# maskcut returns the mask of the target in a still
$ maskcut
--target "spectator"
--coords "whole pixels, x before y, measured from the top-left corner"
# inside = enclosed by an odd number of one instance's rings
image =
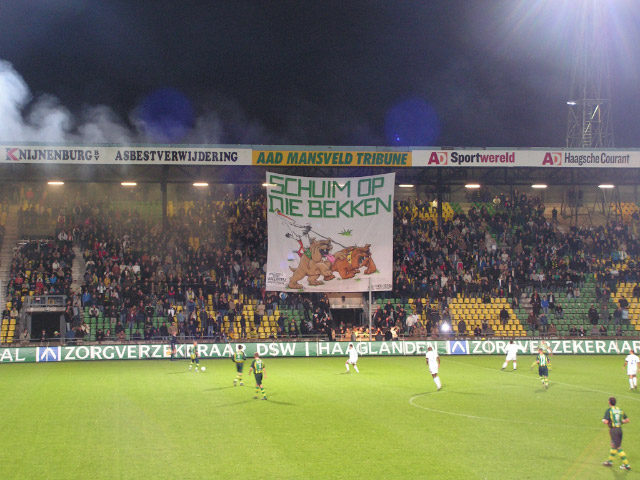
[[[489,323],[487,323],[487,319],[485,318],[486,319],[482,320],[482,333],[483,335],[487,335],[489,331]]]
[[[159,330],[159,332],[160,336],[163,341],[167,341],[169,337],[169,330],[166,324],[166,322],[163,322]]]
[[[550,303],[547,296],[545,295],[546,296],[542,297],[541,304],[542,311],[546,314],[548,314],[549,313]]]
[[[509,320],[509,314],[505,307],[503,306],[501,310],[499,315],[502,325],[507,325]]]
[[[539,320],[540,324],[540,331],[546,333],[548,328],[548,319],[546,315],[547,314],[542,313]]]
[[[457,325],[458,330],[458,334],[461,336],[465,336],[466,334],[466,322],[463,320],[465,319],[460,319]]]
[[[415,326],[418,322],[419,318],[419,314],[412,314],[407,317],[406,324],[407,329],[406,331],[408,335],[413,335]]]
[[[628,308],[629,304],[628,300],[623,296],[619,299],[619,302],[618,302],[620,306],[623,310]]]
[[[620,306],[618,306],[615,311],[613,315],[613,320],[615,325],[620,325],[622,322],[622,310]]]

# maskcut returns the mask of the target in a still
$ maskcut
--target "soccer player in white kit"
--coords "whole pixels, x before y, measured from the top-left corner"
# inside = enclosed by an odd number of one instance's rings
[[[517,357],[518,347],[513,340],[510,340],[510,343],[507,345],[506,350],[507,355],[502,367],[501,368],[503,371],[507,367],[509,362],[512,361],[513,363],[513,370],[516,370]]]
[[[358,374],[359,372],[357,365],[358,357],[358,353],[356,349],[354,347],[352,343],[349,343],[348,348],[348,353],[349,357],[345,363],[347,373],[348,372],[350,371],[349,365],[353,365],[354,369]]]
[[[429,346],[426,353],[426,363],[437,387],[437,390],[441,390],[442,386],[438,373],[440,362],[440,358],[435,350],[430,346]]]
[[[635,354],[634,350],[631,350],[625,359],[624,365],[627,369],[627,373],[629,380],[630,389],[637,389],[637,377],[638,363],[640,362],[640,358]]]

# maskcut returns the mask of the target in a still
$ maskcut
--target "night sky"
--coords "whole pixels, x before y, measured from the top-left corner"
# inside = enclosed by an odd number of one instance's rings
[[[104,105],[114,112],[113,118],[137,140],[182,142],[341,145],[559,146],[565,144],[567,109],[579,0],[536,0],[348,1],[202,2],[146,0],[125,1],[19,0],[3,2],[0,58],[9,62],[31,90],[32,100],[21,110],[24,119],[44,97],[72,112],[72,133],[86,120],[87,108]],[[640,147],[640,48],[640,7],[635,0],[610,0],[609,47],[615,140],[617,147]],[[179,125],[146,129],[144,124],[163,117],[170,110]]]

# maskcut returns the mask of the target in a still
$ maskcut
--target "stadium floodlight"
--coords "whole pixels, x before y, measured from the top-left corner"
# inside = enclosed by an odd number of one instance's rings
[[[130,187],[137,186],[137,182],[121,182],[121,185],[124,186]]]
[[[598,188],[603,189],[613,189],[614,187],[614,185],[612,184],[602,184],[598,185]]]
[[[64,182],[62,181],[48,181],[47,184],[50,185],[57,186],[64,185]]]
[[[448,323],[443,323],[441,329],[442,332],[449,332],[451,329]]]
[[[194,185],[192,186],[197,187],[207,187],[210,185],[206,182],[196,182],[192,184]]]
[[[470,189],[477,189],[481,188],[481,185],[476,183],[465,184],[465,188]]]
[[[399,187],[402,188],[412,188],[415,186],[412,184],[399,184]]]
[[[547,185],[545,184],[535,184],[531,185],[531,188],[538,189],[546,189],[547,187]]]
[[[567,101],[567,105],[573,106],[577,105],[577,102],[575,101]]]
[[[267,183],[263,183],[262,186],[265,187],[272,187],[276,186],[275,184]]]

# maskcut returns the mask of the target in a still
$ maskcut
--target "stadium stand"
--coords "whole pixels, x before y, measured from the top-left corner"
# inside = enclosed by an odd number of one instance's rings
[[[45,207],[36,194],[21,204],[24,225],[45,221],[56,225],[52,241],[26,243],[16,251],[8,291],[11,304],[19,310],[26,294],[57,293],[69,295],[68,324],[86,340],[133,340],[166,338],[173,324],[182,337],[229,339],[247,338],[260,340],[307,335],[337,336],[450,335],[487,335],[518,337],[529,335],[570,335],[581,326],[592,332],[589,309],[593,303],[605,313],[597,322],[600,335],[639,335],[640,309],[636,295],[617,323],[614,318],[617,300],[634,289],[639,279],[638,261],[639,248],[627,223],[611,222],[601,227],[574,227],[564,232],[546,218],[542,200],[513,191],[513,195],[480,196],[464,211],[460,204],[442,204],[443,222],[439,228],[435,203],[425,200],[396,201],[395,207],[393,292],[378,292],[373,331],[346,325],[331,325],[329,303],[320,295],[303,297],[295,293],[266,293],[263,267],[266,260],[266,226],[263,194],[167,202],[168,229],[162,230],[160,202],[111,200],[99,203],[54,204]],[[78,245],[83,253],[84,285],[71,284],[72,245]],[[12,341],[16,327],[11,318],[3,318],[0,342]],[[606,310],[601,299],[603,289],[608,292]],[[416,324],[406,324],[415,315]]]

